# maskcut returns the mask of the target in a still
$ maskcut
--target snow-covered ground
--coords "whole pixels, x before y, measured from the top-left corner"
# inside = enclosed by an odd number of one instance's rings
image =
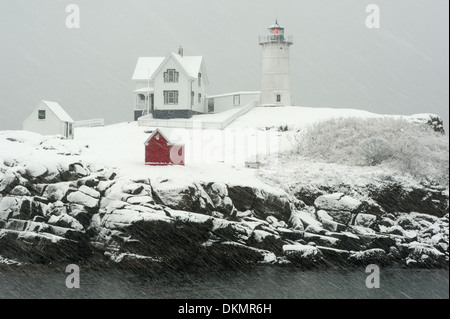
[[[292,134],[315,122],[338,117],[349,117],[372,118],[384,116],[364,111],[349,109],[336,109],[297,107],[283,107],[279,108],[256,108],[239,118],[224,130],[175,129],[167,128],[161,131],[173,142],[180,142],[186,144],[186,166],[157,167],[144,165],[145,148],[144,143],[154,128],[137,126],[137,122],[122,123],[94,128],[77,128],[75,132],[75,140],[64,140],[54,137],[44,137],[33,133],[20,131],[8,131],[0,132],[0,160],[15,160],[27,163],[31,166],[41,163],[57,169],[58,165],[67,165],[76,161],[96,164],[100,167],[107,166],[119,169],[120,174],[135,178],[167,179],[180,182],[205,181],[217,181],[232,184],[245,184],[249,186],[265,187],[256,170],[245,167],[245,161],[254,159],[257,154],[277,159],[277,152],[288,150],[292,147]],[[320,178],[321,164],[310,163],[308,168],[296,167],[312,174],[309,178]],[[279,132],[278,127],[288,125],[290,132]],[[382,169],[375,169],[370,174],[381,174]],[[367,168],[357,170],[363,175]]]

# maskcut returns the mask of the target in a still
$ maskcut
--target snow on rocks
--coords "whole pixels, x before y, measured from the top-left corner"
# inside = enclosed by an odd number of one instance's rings
[[[357,226],[362,226],[368,228],[369,228],[373,227],[376,220],[377,220],[377,216],[369,214],[367,214],[359,213],[356,217],[354,221],[354,224]]]
[[[76,192],[71,193],[67,196],[67,200],[71,203],[80,204],[85,206],[89,208],[94,208],[98,206],[99,202],[99,200],[86,194],[85,193],[80,191],[76,191]]]
[[[73,156],[57,157],[56,149],[48,149],[52,156],[24,164],[28,156],[0,159],[0,258],[9,258],[39,263],[52,261],[87,260],[92,256],[107,262],[125,263],[131,265],[155,261],[174,265],[192,262],[238,263],[291,263],[301,267],[316,266],[335,263],[339,265],[366,263],[370,261],[393,262],[418,267],[448,267],[448,248],[449,244],[448,213],[432,216],[421,212],[401,213],[374,208],[375,204],[366,205],[357,199],[357,192],[351,192],[344,187],[324,195],[324,191],[311,192],[304,202],[286,191],[263,185],[230,184],[226,182],[179,179],[174,176],[136,179],[121,175],[120,171],[84,162]],[[12,142],[16,147],[27,146],[28,141],[25,137]],[[38,138],[33,147],[40,147]]]
[[[333,194],[323,195],[319,197],[313,202],[317,209],[328,211],[346,211],[351,212],[357,209],[361,205],[360,201],[353,198],[342,193],[335,193]]]
[[[284,254],[290,262],[306,267],[310,267],[313,266],[322,261],[323,256],[319,248],[309,245],[296,244],[294,245],[284,245],[282,248]]]
[[[381,249],[377,248],[373,248],[375,249],[363,250],[365,251],[356,252],[350,255],[349,260],[354,263],[366,265],[371,264],[383,265],[387,263],[388,261],[388,257],[385,251]]]

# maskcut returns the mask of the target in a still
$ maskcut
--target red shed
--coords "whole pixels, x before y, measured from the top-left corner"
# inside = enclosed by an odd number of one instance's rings
[[[170,143],[170,142],[159,129],[156,129],[146,141],[145,144],[145,165],[184,165],[185,158],[184,157],[184,145]]]

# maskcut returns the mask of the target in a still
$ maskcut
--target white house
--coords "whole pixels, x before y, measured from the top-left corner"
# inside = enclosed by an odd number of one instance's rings
[[[177,53],[171,53],[165,57],[143,57],[139,58],[132,78],[136,84],[136,89],[134,92],[134,119],[136,120],[149,112],[155,119],[185,118],[189,118],[193,115],[207,112],[207,107],[205,97],[205,89],[208,84],[208,79],[203,56],[184,56],[182,48]]]
[[[57,102],[41,101],[31,114],[23,121],[23,130],[30,131],[44,135],[61,135],[69,139],[73,139],[74,135],[74,128],[73,130],[74,121]]]

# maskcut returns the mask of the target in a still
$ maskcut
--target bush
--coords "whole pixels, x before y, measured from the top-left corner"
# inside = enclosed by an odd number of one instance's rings
[[[294,148],[294,154],[322,160],[327,162],[351,165],[370,166],[383,164],[388,165],[403,172],[428,181],[449,184],[449,144],[448,137],[434,131],[430,126],[422,124],[414,124],[401,119],[383,118],[362,119],[358,118],[342,118],[329,120],[313,124],[304,131],[295,135]]]
[[[378,138],[368,138],[370,139],[365,139],[360,143],[360,147],[363,158],[367,164],[372,166],[380,164],[385,161],[392,158],[393,154],[393,150],[390,144],[386,140]]]

